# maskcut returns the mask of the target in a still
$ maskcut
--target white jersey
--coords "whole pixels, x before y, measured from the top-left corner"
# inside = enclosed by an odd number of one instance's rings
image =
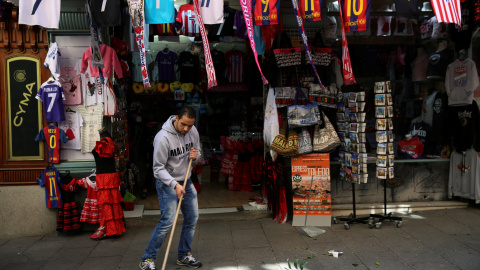
[[[81,132],[80,130],[83,125],[83,120],[82,115],[78,112],[76,112],[76,106],[67,106],[65,109],[65,121],[60,122],[58,126],[66,133],[70,140],[64,144],[62,141],[62,149],[70,149],[81,150]],[[73,135],[73,139],[71,139],[71,135]]]
[[[203,22],[205,24],[220,24],[224,22],[224,1],[218,0],[202,0],[199,2],[200,8],[200,12],[202,16]]]
[[[175,19],[175,13],[174,0],[144,0],[144,4],[145,6],[144,10],[145,16],[145,22],[148,24],[155,24],[174,23]],[[221,2],[223,6],[223,1],[221,1]]]
[[[51,73],[55,80],[59,80],[60,75],[60,71],[59,67],[58,60],[61,55],[58,49],[58,44],[54,41],[50,46],[46,57],[43,65],[50,70]]]
[[[75,70],[80,74],[82,83],[81,83],[83,102],[84,106],[90,106],[98,104],[103,102],[103,93],[105,90],[105,85],[101,83],[101,88],[97,87],[97,78],[91,76],[89,67],[86,70],[84,74],[80,72],[81,61],[83,60],[78,60],[75,66]]]
[[[20,0],[19,3],[19,18],[18,23],[28,25],[39,25],[45,28],[53,28],[58,29],[59,27],[60,12],[61,0]]]
[[[92,151],[96,145],[96,141],[100,140],[100,136],[98,130],[102,128],[103,122],[102,123],[104,114],[103,109],[103,103],[100,103],[94,106],[84,106],[80,105],[76,107],[76,112],[81,114],[83,119],[83,125],[81,131],[81,149],[82,153],[87,153]]]

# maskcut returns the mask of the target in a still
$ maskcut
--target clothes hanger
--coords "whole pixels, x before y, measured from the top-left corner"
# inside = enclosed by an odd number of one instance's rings
[[[50,76],[47,80],[48,84],[49,83],[55,82],[55,78],[52,76],[54,75]]]
[[[90,177],[88,178],[96,176],[96,169],[92,169],[92,174],[91,174],[87,177]]]
[[[168,44],[166,44],[163,50],[164,54],[165,53],[169,52]]]

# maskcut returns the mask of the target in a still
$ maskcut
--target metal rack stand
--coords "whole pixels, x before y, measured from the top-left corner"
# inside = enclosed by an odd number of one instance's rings
[[[387,179],[383,179],[384,193],[384,213],[383,215],[377,214],[370,214],[370,219],[368,223],[369,227],[372,228],[376,227],[374,228],[380,229],[383,221],[388,220],[392,222],[394,221],[398,221],[396,224],[397,228],[400,228],[402,225],[402,218],[400,217],[395,217],[392,212],[388,213],[387,212],[387,194],[386,196],[387,188],[387,184],[386,183]],[[375,221],[376,218],[378,218],[378,221]]]
[[[371,218],[372,217],[366,216],[368,217],[357,217],[356,214],[356,210],[355,191],[355,183],[352,183],[352,196],[353,200],[352,201],[353,209],[353,213],[351,213],[348,217],[344,218],[333,218],[333,222],[338,225],[339,221],[345,221],[344,226],[346,230],[350,229],[350,224],[359,223],[363,224],[367,224]]]

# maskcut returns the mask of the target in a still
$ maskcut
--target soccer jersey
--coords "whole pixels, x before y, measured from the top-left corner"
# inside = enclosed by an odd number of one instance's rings
[[[133,74],[132,78],[134,82],[142,82],[143,80],[140,55],[140,52],[133,52],[132,54]],[[153,70],[154,69],[149,67],[151,67],[153,62],[154,62],[152,56],[150,52],[145,52],[146,62],[147,70],[148,76],[152,82],[153,81],[154,81],[156,74],[154,73],[152,74]]]
[[[96,141],[100,140],[100,137],[98,131],[102,126],[103,122],[102,122],[104,114],[103,109],[103,102],[94,106],[77,106],[76,112],[81,114],[84,122],[81,131],[81,149],[82,153],[91,152],[94,148],[96,144]]]
[[[162,24],[173,23],[175,20],[175,15],[174,0],[144,0],[144,4],[145,6],[144,10],[145,14],[145,22],[148,24]]]
[[[42,171],[42,172],[36,180],[36,181],[41,187],[45,187],[45,199],[47,208],[63,208],[62,198],[61,197],[60,186],[62,185],[61,181],[60,174],[56,168],[52,166]]]
[[[64,111],[63,101],[64,97],[63,90],[61,84],[57,81],[50,81],[52,82],[47,81],[42,84],[35,98],[42,101],[44,110],[45,120],[47,122],[60,122],[65,120]]]
[[[203,23],[206,24],[219,24],[224,22],[224,1],[212,0],[203,0],[199,3],[200,5],[200,12],[202,16]]]
[[[59,128],[63,130],[67,135],[69,139],[67,142],[62,142],[61,147],[64,149],[73,149],[77,150],[81,149],[81,128],[83,125],[83,119],[80,113],[76,112],[74,107],[66,107],[65,117],[66,117],[65,121],[59,122]]]
[[[60,75],[60,71],[58,63],[59,56],[61,56],[60,52],[59,52],[57,43],[53,42],[50,46],[45,60],[43,65],[50,70],[51,73],[53,77],[57,80],[59,79]]]
[[[322,20],[321,19],[321,11],[322,1],[320,0],[301,0],[298,2],[301,15],[302,19],[307,22],[318,21]]]
[[[178,67],[180,71],[180,82],[183,83],[198,83],[199,79],[199,69],[200,65],[199,61],[199,57],[194,55],[189,52],[188,52],[183,51],[179,56],[178,61]]]
[[[92,19],[92,25],[98,27],[104,27],[117,26],[122,25],[121,3],[120,0],[92,0],[88,1],[90,8]]]
[[[240,38],[247,39],[248,39],[248,34],[247,29],[242,11],[237,11],[235,15],[233,29],[237,30],[236,31],[236,36]]]
[[[187,36],[198,36],[200,35],[198,22],[197,24],[196,19],[194,8],[194,6],[190,4],[186,4],[181,6],[180,7],[176,17],[176,22],[180,23],[182,25],[181,29],[180,34]]]
[[[49,125],[41,130],[36,137],[34,141],[45,141],[47,152],[47,159],[49,163],[55,163],[55,164],[60,162],[60,142],[66,143],[69,140],[64,131],[58,127]]]
[[[212,61],[215,68],[215,74],[218,82],[225,82],[225,60],[224,53],[216,49],[215,49],[211,51]]]
[[[343,22],[345,32],[363,31],[367,30],[369,26],[370,16],[370,12],[371,0],[366,0],[350,1],[351,0],[342,2],[342,6]]]
[[[22,0],[18,1],[19,9],[19,17],[18,22],[19,24],[34,25],[39,25],[46,28],[52,28],[59,29],[60,12],[61,0]]]
[[[62,86],[64,92],[65,100],[63,101],[64,105],[78,105],[82,103],[81,79],[80,74],[76,71],[74,67],[67,64],[68,65],[63,65],[60,69],[60,76],[59,81]]]
[[[224,6],[223,13],[223,23],[211,25],[209,29],[209,35],[224,36],[234,36],[234,22],[236,14],[238,11],[229,7],[230,6]]]
[[[273,25],[278,24],[279,20],[280,12],[280,0],[262,1],[264,0],[253,0],[252,2],[254,10],[253,9],[255,24],[258,25]]]
[[[233,83],[241,83],[245,80],[243,78],[244,72],[243,72],[245,64],[245,58],[244,54],[240,51],[236,50],[230,50],[232,51],[228,51],[225,55],[226,63],[226,74],[228,82]]]
[[[176,80],[175,75],[175,65],[178,59],[177,54],[173,51],[166,49],[168,50],[163,50],[159,52],[158,53],[156,57],[155,63],[156,63],[158,70],[158,81],[165,82],[172,82]]]

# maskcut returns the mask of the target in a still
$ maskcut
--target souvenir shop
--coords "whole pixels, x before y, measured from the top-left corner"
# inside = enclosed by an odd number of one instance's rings
[[[59,208],[84,222],[100,223],[111,230],[110,234],[121,234],[123,229],[115,222],[124,216],[117,209],[120,201],[135,200],[151,209],[158,209],[152,170],[153,139],[167,118],[186,104],[197,110],[196,125],[201,137],[202,157],[191,173],[200,195],[200,208],[248,205],[262,209],[267,208],[281,224],[291,217],[295,226],[304,222],[294,216],[308,215],[317,224],[330,225],[333,204],[356,203],[439,201],[455,198],[480,202],[480,193],[464,187],[480,184],[479,140],[478,83],[477,69],[479,41],[480,8],[475,1],[463,0],[456,18],[444,18],[430,1],[326,1],[312,1],[310,6],[303,1],[252,1],[251,9],[245,1],[220,1],[195,7],[201,1],[181,0],[169,3],[171,12],[159,11],[152,1],[109,1],[102,7],[97,1],[79,1],[58,4],[58,15],[44,20],[22,13],[21,2],[5,1],[3,17],[14,39],[4,41],[2,55],[7,59],[4,65],[2,100],[8,100],[3,111],[2,164],[3,184],[32,184],[33,179],[50,191],[58,176],[68,189],[57,193],[92,188],[92,179],[115,172],[115,188],[120,187],[120,194],[111,194],[105,203],[112,205],[108,220],[99,220],[94,206],[82,201],[75,212],[78,195],[64,195],[63,206],[58,204],[58,196],[47,196],[47,208]],[[58,230],[68,231],[76,226],[65,227],[59,220]],[[33,57],[18,58],[17,52],[26,52]],[[226,200],[202,200],[202,192],[205,198],[215,196]],[[22,108],[36,98],[31,111]],[[29,168],[22,175],[17,171],[22,167]],[[44,7],[39,5],[36,12],[45,12]],[[28,66],[22,70],[15,63]],[[27,90],[16,94],[15,88]],[[18,35],[15,28],[27,34]],[[124,210],[132,205],[123,203]],[[87,190],[87,200],[93,199]],[[232,200],[229,192],[236,194]]]

